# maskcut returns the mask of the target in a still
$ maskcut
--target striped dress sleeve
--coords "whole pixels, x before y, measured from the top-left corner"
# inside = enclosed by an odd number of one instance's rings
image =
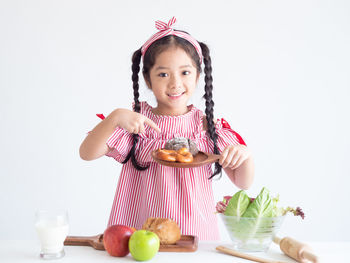
[[[108,139],[106,143],[110,150],[106,155],[106,156],[114,158],[116,161],[120,162],[124,161],[129,152],[130,151],[133,144],[133,139],[132,134],[129,133],[125,130],[121,128],[117,127],[113,133]]]
[[[231,145],[237,145],[239,144],[246,145],[244,141],[240,135],[230,127],[230,125],[222,118],[223,119],[218,119],[215,126],[217,134],[218,134],[217,145],[220,152],[224,150],[226,146]]]

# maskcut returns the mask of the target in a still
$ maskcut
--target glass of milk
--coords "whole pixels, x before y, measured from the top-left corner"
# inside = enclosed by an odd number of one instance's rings
[[[57,259],[62,257],[65,255],[64,248],[64,242],[68,234],[69,225],[68,222],[68,215],[67,211],[63,210],[40,210],[36,212],[36,216],[35,227],[41,244],[41,248],[40,257],[44,259]]]

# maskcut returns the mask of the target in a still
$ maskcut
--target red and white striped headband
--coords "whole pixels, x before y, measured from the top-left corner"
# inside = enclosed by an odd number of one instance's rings
[[[159,20],[155,22],[155,25],[159,32],[155,33],[152,37],[147,40],[141,48],[142,58],[144,58],[144,55],[151,44],[155,42],[157,40],[166,36],[170,35],[174,35],[182,38],[186,40],[192,44],[195,48],[200,58],[200,62],[202,63],[202,52],[201,48],[199,44],[193,37],[188,34],[184,32],[179,31],[175,31],[172,27],[175,23],[177,18],[173,17],[169,20],[168,24]]]

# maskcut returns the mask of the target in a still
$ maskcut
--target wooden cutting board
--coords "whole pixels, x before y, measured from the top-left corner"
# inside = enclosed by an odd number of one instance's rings
[[[189,235],[182,235],[180,239],[177,243],[171,245],[167,245],[161,244],[159,250],[161,252],[193,252],[197,250],[198,246],[198,237]],[[64,245],[69,246],[67,245],[80,246],[90,246],[98,250],[105,250],[103,242],[103,233],[95,236],[68,236],[65,240]]]

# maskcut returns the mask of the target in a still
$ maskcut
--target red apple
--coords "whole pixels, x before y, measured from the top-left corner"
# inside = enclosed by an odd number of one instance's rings
[[[112,225],[106,229],[103,235],[103,240],[104,246],[106,250],[111,256],[122,257],[126,256],[129,252],[128,244],[130,236],[132,235],[135,230],[133,228],[123,225]]]

